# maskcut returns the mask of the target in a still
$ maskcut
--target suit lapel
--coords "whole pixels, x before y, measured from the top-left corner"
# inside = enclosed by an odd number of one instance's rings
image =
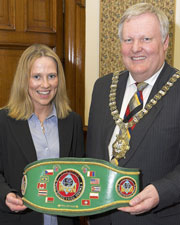
[[[19,146],[19,149],[22,153],[29,163],[34,161],[38,159],[37,158],[35,148],[32,139],[28,124],[28,122],[26,121],[19,120],[17,121],[11,118],[9,118],[9,122],[11,129],[11,131],[14,136],[14,138],[17,142]]]
[[[60,157],[68,157],[70,152],[72,140],[72,133],[73,127],[72,129],[73,123],[72,121],[69,121],[69,117],[68,117],[64,119],[58,119],[58,128],[59,132],[60,148]]]
[[[126,157],[125,159],[121,159],[119,165],[121,166],[125,166],[127,162],[128,162],[138,149],[138,147],[141,143],[147,134],[147,133],[150,128],[150,127],[155,120],[158,115],[163,108],[163,102],[161,99],[149,112],[136,126],[133,131],[131,136],[130,145],[131,146],[129,151],[126,155]],[[170,75],[169,74],[173,73],[169,71],[167,71],[169,68],[166,63],[158,78],[151,92],[147,102],[149,102],[150,99],[154,97],[154,96],[162,87],[167,81],[168,80]]]
[[[143,140],[146,136],[148,131],[150,128],[152,124],[156,119],[156,118],[162,109],[163,107],[162,103],[159,103],[159,105],[154,107],[151,111],[151,112],[147,113],[150,115],[147,115],[137,124],[132,133],[131,139],[130,142],[130,149],[128,153],[126,154],[126,158],[121,160],[120,161],[120,166],[123,166],[128,162],[138,149],[139,146]]]

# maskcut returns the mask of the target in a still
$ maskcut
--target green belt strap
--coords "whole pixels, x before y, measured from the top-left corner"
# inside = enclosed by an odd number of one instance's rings
[[[130,200],[139,192],[139,170],[137,169],[122,168],[114,165],[106,161],[88,158],[59,158],[55,159],[41,160],[31,163],[25,167],[24,174],[22,181],[22,191],[24,204],[28,207],[36,211],[43,213],[67,216],[86,216],[101,213],[122,206],[126,206]]]

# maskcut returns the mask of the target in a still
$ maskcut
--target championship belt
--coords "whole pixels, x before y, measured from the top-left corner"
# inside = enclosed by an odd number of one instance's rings
[[[123,206],[127,206],[129,201],[139,192],[139,170],[137,169],[122,168],[114,165],[106,161],[88,158],[59,158],[55,159],[49,159],[36,161],[26,166],[24,170],[24,175],[22,181],[22,192],[24,204],[31,209],[42,213],[66,216],[86,216],[100,213]]]

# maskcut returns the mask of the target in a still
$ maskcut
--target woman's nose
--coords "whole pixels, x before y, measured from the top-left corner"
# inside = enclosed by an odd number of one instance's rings
[[[46,88],[49,87],[49,82],[47,78],[44,78],[42,81],[41,86]]]

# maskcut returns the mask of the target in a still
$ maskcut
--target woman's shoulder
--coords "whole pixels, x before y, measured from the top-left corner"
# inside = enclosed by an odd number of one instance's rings
[[[81,119],[81,116],[77,113],[74,111],[70,111],[66,117],[64,118],[59,119],[63,121],[68,121],[77,120]]]
[[[77,113],[75,111],[71,111],[68,115],[67,118],[75,120],[80,120],[81,118],[81,116]]]
[[[3,108],[4,109],[0,109],[0,127],[2,130],[6,127],[8,118],[9,117],[8,114],[8,110]]]
[[[0,120],[3,120],[8,117],[8,110],[4,108],[3,108],[1,109],[0,110]]]
[[[61,119],[59,119],[60,124],[66,127],[77,127],[82,126],[82,121],[81,116],[77,113],[73,111],[71,111],[65,118]]]

